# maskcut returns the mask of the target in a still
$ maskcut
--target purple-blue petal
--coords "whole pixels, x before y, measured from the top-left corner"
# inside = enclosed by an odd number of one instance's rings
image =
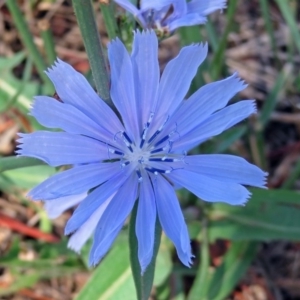
[[[132,172],[131,168],[127,167],[126,169],[121,171],[114,176],[109,180],[104,183],[91,192],[80,204],[76,209],[71,217],[68,221],[65,228],[65,234],[67,235],[79,229],[89,218],[94,211],[99,207],[110,197],[125,183]]]
[[[252,114],[256,113],[255,101],[251,100],[245,100],[231,105],[215,113],[197,127],[192,130],[188,133],[179,137],[177,141],[174,142],[172,149],[172,151],[187,151],[193,148],[208,139],[221,133],[227,129],[238,123],[246,118]]]
[[[261,169],[254,165],[249,163],[244,159],[240,157],[232,155],[224,154],[210,154],[206,155],[194,155],[185,157],[184,162],[184,168],[190,171],[198,173],[205,176],[213,178],[220,181],[233,183],[237,183],[245,185],[253,186],[261,188],[265,188],[266,180],[267,173],[262,171]]]
[[[20,149],[16,151],[17,155],[32,157],[40,159],[52,166],[56,166],[72,164],[78,164],[98,162],[107,159],[116,158],[117,156],[112,154],[110,157],[108,156],[107,145],[88,137],[61,132],[56,132],[39,131],[29,134],[19,134],[20,138],[18,140]]]
[[[122,227],[126,219],[131,211],[133,207],[137,197],[138,179],[134,172],[131,177],[126,181],[113,198],[104,212],[97,226],[95,231],[93,245],[91,249],[89,263],[91,265],[96,265],[102,258],[106,253],[110,246],[114,240],[117,234]]]
[[[174,0],[172,1],[173,9],[174,10],[172,16],[174,18],[180,18],[187,13],[187,5],[186,0]]]
[[[210,202],[224,202],[233,205],[242,205],[246,203],[251,194],[246,188],[239,184],[226,181],[217,180],[212,177],[206,176],[193,172],[183,169],[178,169],[168,174],[168,178],[175,183],[187,189],[201,199]]]
[[[178,28],[182,27],[191,26],[202,24],[205,24],[207,20],[207,18],[196,13],[190,13],[186,14],[169,22],[168,27],[169,31],[172,32]]]
[[[80,251],[82,247],[92,235],[93,234],[95,229],[105,210],[110,202],[112,198],[113,197],[110,197],[95,210],[85,222],[77,231],[73,233],[69,240],[68,245],[69,248],[77,252],[79,252]]]
[[[152,184],[146,172],[143,172],[143,181],[140,186],[140,191],[138,207],[135,230],[138,242],[138,258],[140,263],[142,275],[144,273],[147,267],[151,261],[153,254],[154,240],[154,236],[156,217],[156,208],[155,197]]]
[[[46,211],[49,218],[52,219],[59,217],[63,212],[67,210],[81,202],[87,195],[87,193],[85,192],[80,194],[74,195],[66,196],[51,200],[52,201],[46,201],[44,207]]]
[[[155,176],[152,180],[154,184],[154,189],[156,197],[156,201],[158,216],[164,232],[171,239],[175,246],[179,257],[182,263],[187,266],[190,267],[192,263],[192,256],[191,249],[190,240],[188,232],[176,194],[174,189],[166,179],[160,175]]]
[[[159,84],[158,97],[158,101],[154,116],[154,120],[157,124],[157,126],[152,128],[151,134],[168,119],[182,102],[188,91],[192,80],[196,73],[199,66],[206,57],[208,48],[206,44],[196,44],[198,45],[193,45],[182,48],[178,56],[168,63],[163,73]]]
[[[118,39],[111,41],[108,47],[108,55],[110,63],[111,73],[111,96],[113,101],[121,116],[127,132],[131,138],[135,140],[139,137],[140,133],[140,128],[138,125],[138,100],[135,93],[135,85],[132,62],[128,52],[123,43]]]
[[[51,128],[59,128],[69,133],[86,135],[103,141],[112,143],[114,136],[115,132],[110,132],[110,127],[105,124],[101,124],[102,121],[100,117],[97,121],[95,121],[86,115],[74,106],[66,103],[62,103],[53,98],[45,96],[36,96],[30,114],[35,117],[40,124],[46,127]],[[123,126],[119,126],[119,130],[123,130]]]
[[[221,10],[226,8],[226,0],[193,0],[187,3],[187,7],[188,13],[197,13],[201,15],[205,16],[217,10]]]
[[[110,163],[96,163],[84,165],[80,165],[54,175],[49,178],[38,185],[30,191],[28,195],[31,199],[36,200],[53,200],[57,198],[67,196],[79,194],[86,192],[95,187],[101,184],[109,179],[115,175],[120,171],[120,163],[118,162]]]
[[[112,110],[97,94],[82,74],[76,71],[73,67],[59,59],[54,65],[46,71],[46,73],[54,85],[57,93],[63,102],[67,103],[74,106],[82,112],[91,118],[96,122],[100,120],[104,126],[108,124],[112,132],[118,132],[122,126],[118,118]]]
[[[144,32],[135,31],[134,36],[133,49],[131,59],[135,77],[135,86],[138,109],[139,125],[142,129],[148,120],[151,112],[154,112],[157,100],[157,95],[160,73],[158,59],[158,43],[156,35],[154,31],[142,31]]]
[[[141,10],[144,11],[148,10],[153,9],[157,11],[169,5],[173,4],[174,0],[142,0],[141,3]]]
[[[232,97],[248,86],[235,74],[223,80],[207,84],[199,89],[181,105],[171,118],[165,130],[169,130],[176,122],[177,130],[182,137],[185,134],[198,126],[211,116],[211,114],[220,109],[224,108]]]

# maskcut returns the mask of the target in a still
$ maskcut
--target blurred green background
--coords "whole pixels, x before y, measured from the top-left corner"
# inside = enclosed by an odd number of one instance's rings
[[[229,153],[239,155],[269,172],[268,190],[252,190],[253,196],[245,207],[233,207],[222,204],[205,204],[184,190],[177,192],[190,233],[195,260],[192,269],[186,268],[179,262],[171,242],[163,235],[157,261],[152,300],[203,300],[269,300],[295,300],[300,298],[300,163],[300,0],[228,0],[228,8],[222,13],[213,14],[206,25],[181,29],[173,36],[161,42],[159,58],[162,70],[168,61],[176,55],[182,46],[201,41],[208,41],[210,46],[209,57],[201,67],[191,86],[190,94],[205,83],[224,78],[236,71],[250,86],[232,100],[256,99],[258,108],[257,115],[200,146],[196,153]],[[17,132],[31,132],[42,127],[27,114],[34,95],[53,95],[55,91],[43,72],[58,57],[71,64],[92,82],[88,60],[70,0],[32,0],[28,1],[0,0],[0,156],[0,278],[0,299],[61,300],[76,299],[81,300],[136,299],[134,286],[130,268],[127,229],[126,225],[109,253],[96,269],[87,269],[88,244],[79,256],[66,248],[67,238],[63,236],[65,222],[71,215],[71,210],[55,220],[49,220],[44,212],[42,203],[31,203],[25,196],[28,190],[59,170],[45,165],[39,165],[15,169],[12,160],[5,158],[14,155],[16,144]],[[119,8],[113,7],[122,39],[130,46],[132,31],[136,25],[132,18]],[[99,2],[94,1],[99,30],[104,46],[109,40]]]

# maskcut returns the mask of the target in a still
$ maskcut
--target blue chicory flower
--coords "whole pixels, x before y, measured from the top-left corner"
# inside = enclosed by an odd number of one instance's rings
[[[113,0],[126,10],[130,12],[139,22],[143,28],[148,29],[152,28],[164,32],[171,32],[180,27],[202,24],[206,23],[206,16],[214,11],[226,8],[226,0],[193,0],[189,2],[185,0],[142,0],[139,9],[128,0]]]
[[[60,128],[62,132],[39,131],[28,134],[20,134],[18,155],[39,158],[52,166],[72,165],[73,166],[49,178],[29,192],[30,199],[46,201],[46,209],[51,217],[56,217],[70,207],[78,205],[66,226],[65,234],[72,234],[68,246],[78,252],[94,231],[94,239],[90,254],[90,265],[96,265],[107,252],[134,206],[135,201],[139,198],[136,225],[136,233],[138,241],[138,257],[143,273],[151,260],[153,252],[155,222],[157,215],[166,235],[173,241],[180,259],[185,266],[190,266],[192,256],[189,235],[174,188],[184,187],[203,200],[211,202],[223,202],[233,205],[243,205],[252,194],[242,185],[264,187],[266,173],[242,158],[231,155],[187,155],[187,151],[229,128],[256,112],[254,100],[245,100],[225,107],[233,96],[247,86],[234,74],[226,79],[205,85],[185,100],[191,81],[207,54],[207,44],[200,44],[183,47],[177,57],[168,63],[161,77],[158,60],[158,42],[154,31],[135,32],[132,55],[130,55],[120,40],[116,39],[109,44],[108,51],[111,73],[111,98],[121,118],[99,97],[84,77],[60,59],[47,72],[62,102],[47,96],[36,96],[30,114],[42,125],[49,128]]]

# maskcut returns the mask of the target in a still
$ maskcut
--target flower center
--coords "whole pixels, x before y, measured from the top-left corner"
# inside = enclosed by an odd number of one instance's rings
[[[161,135],[165,126],[169,119],[168,115],[164,122],[156,130],[152,130],[151,134],[149,133],[149,129],[154,117],[154,113],[151,113],[148,120],[144,126],[139,141],[132,141],[128,134],[124,131],[116,134],[115,139],[120,145],[119,149],[115,149],[109,148],[109,152],[120,156],[120,162],[121,168],[125,168],[129,164],[135,168],[139,181],[142,182],[142,176],[143,170],[155,174],[168,174],[179,167],[182,168],[182,164],[179,163],[184,161],[185,154],[181,154],[171,153],[173,142],[171,138],[174,134],[180,136],[176,129],[169,132],[171,133]]]

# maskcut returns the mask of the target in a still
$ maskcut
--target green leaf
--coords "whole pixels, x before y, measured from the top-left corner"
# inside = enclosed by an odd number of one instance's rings
[[[53,88],[48,85],[41,85],[33,81],[29,81],[24,70],[24,75],[22,80],[15,77],[12,72],[12,68],[20,64],[24,58],[24,54],[21,52],[9,59],[5,58],[0,58],[0,111],[8,109],[6,107],[12,103],[10,102],[16,103],[16,106],[23,112],[27,113],[30,106],[32,102],[33,97],[38,94],[53,94]]]
[[[27,157],[23,157],[12,156],[8,157],[1,157],[0,160],[0,173],[6,171],[21,168],[40,165],[44,165],[46,164],[42,161],[34,158]]]
[[[35,166],[11,170],[4,172],[3,174],[7,178],[11,180],[15,185],[21,188],[29,189],[40,183],[44,180],[45,180],[52,175],[55,174],[55,168],[50,167],[50,166],[45,165],[43,166]]]
[[[224,300],[233,289],[240,279],[244,274],[247,270],[256,255],[257,249],[257,243],[253,242],[234,242],[228,251],[225,255],[223,259],[223,263],[216,270],[210,282],[209,287],[209,291],[206,297],[200,299],[215,300]]]
[[[11,57],[9,58],[5,57],[0,58],[1,73],[4,70],[8,70],[10,71],[17,66],[25,59],[26,55],[24,51],[19,51],[21,52],[16,53]]]
[[[211,241],[221,238],[233,240],[256,240],[269,241],[279,239],[300,241],[300,194],[294,191],[278,190],[265,190],[253,189],[253,195],[244,207],[236,206],[232,206],[224,204],[215,204],[212,209],[209,216],[210,220],[209,233],[209,237]]]
[[[76,298],[76,300],[108,300],[112,299],[116,300],[131,299],[135,299],[135,290],[129,260],[129,250],[127,237],[124,231],[119,236],[108,254],[93,273],[87,283]]]
[[[290,30],[290,31],[293,41],[296,45],[298,49],[299,52],[300,50],[300,35],[298,25],[296,20],[294,16],[294,11],[292,5],[290,5],[289,1],[275,0],[287,24]]]
[[[170,249],[168,246],[167,240],[166,236],[163,236],[161,242],[156,260],[155,272],[154,277],[154,281],[153,285],[155,286],[159,286],[164,283],[170,274],[172,270],[172,260],[171,256]]]
[[[188,300],[192,300],[197,298],[202,299],[205,295],[207,293],[209,276],[210,262],[209,247],[209,243],[207,225],[207,220],[203,218],[202,225],[202,239],[200,255],[200,264],[195,280],[188,297]]]

